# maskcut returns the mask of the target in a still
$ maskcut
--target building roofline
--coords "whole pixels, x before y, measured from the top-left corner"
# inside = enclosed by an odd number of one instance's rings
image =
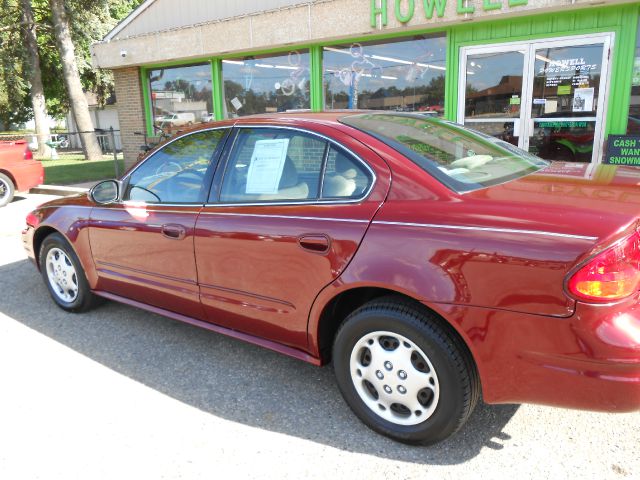
[[[127,26],[157,0],[147,0],[135,9],[126,17],[111,30],[102,40],[103,42],[107,42],[111,40]]]

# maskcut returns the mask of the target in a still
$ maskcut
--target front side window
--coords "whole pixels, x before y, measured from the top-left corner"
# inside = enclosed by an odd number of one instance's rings
[[[189,203],[199,203],[204,201],[205,193],[205,177],[219,143],[225,133],[225,129],[219,129],[199,132],[182,137],[168,144],[146,160],[132,173],[127,184],[124,199],[134,201],[143,201],[149,203],[168,203],[172,204]]]
[[[547,162],[504,141],[447,121],[425,118],[411,114],[387,114],[380,113],[345,116],[340,121],[377,138],[393,148],[456,192],[470,191],[508,181],[537,171],[547,166]]]
[[[325,109],[368,109],[418,112],[427,117],[444,115],[446,39],[444,35],[436,36],[416,36],[411,39],[407,39],[347,44],[323,48],[323,82]]]
[[[321,138],[298,131],[273,128],[243,128],[238,135],[224,174],[220,199],[221,203],[245,203],[306,201],[321,199],[353,199],[362,197],[369,189],[373,180],[372,175],[364,165],[342,149]]]
[[[156,69],[148,71],[153,117],[153,124],[156,129],[156,133],[163,131],[170,134],[192,125],[211,121],[213,117],[212,76],[210,63],[195,65]]]
[[[280,112],[290,110],[310,108],[310,90],[309,55],[307,50],[294,50],[286,53],[243,57],[222,60],[222,71],[224,87],[225,117],[230,118],[254,114]]]

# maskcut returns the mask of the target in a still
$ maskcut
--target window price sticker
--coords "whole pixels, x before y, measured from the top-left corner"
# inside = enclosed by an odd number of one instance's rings
[[[247,175],[246,194],[274,194],[278,193],[278,189],[284,168],[288,147],[289,139],[274,139],[272,140],[262,140],[256,141]]]

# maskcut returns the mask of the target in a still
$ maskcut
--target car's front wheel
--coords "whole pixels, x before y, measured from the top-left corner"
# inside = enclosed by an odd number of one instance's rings
[[[80,262],[77,256],[65,238],[57,232],[47,236],[42,243],[39,255],[39,263],[42,276],[54,301],[63,309],[72,312],[80,312],[88,310],[99,302],[99,298],[92,294]]]
[[[459,429],[468,418],[477,403],[480,390],[476,370],[470,355],[460,339],[436,317],[410,302],[392,298],[371,301],[349,315],[337,333],[333,349],[333,359],[338,385],[346,401],[358,417],[373,430],[402,442],[414,444],[430,444],[445,439]]]
[[[0,173],[0,207],[3,207],[11,202],[14,196],[15,191],[15,187],[11,179],[4,174]]]

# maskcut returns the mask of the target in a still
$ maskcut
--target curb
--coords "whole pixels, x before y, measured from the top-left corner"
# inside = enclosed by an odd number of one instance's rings
[[[56,195],[63,196],[71,196],[81,194],[88,192],[89,188],[70,187],[66,186],[50,185],[39,185],[34,187],[29,190],[29,193],[36,194]]]

